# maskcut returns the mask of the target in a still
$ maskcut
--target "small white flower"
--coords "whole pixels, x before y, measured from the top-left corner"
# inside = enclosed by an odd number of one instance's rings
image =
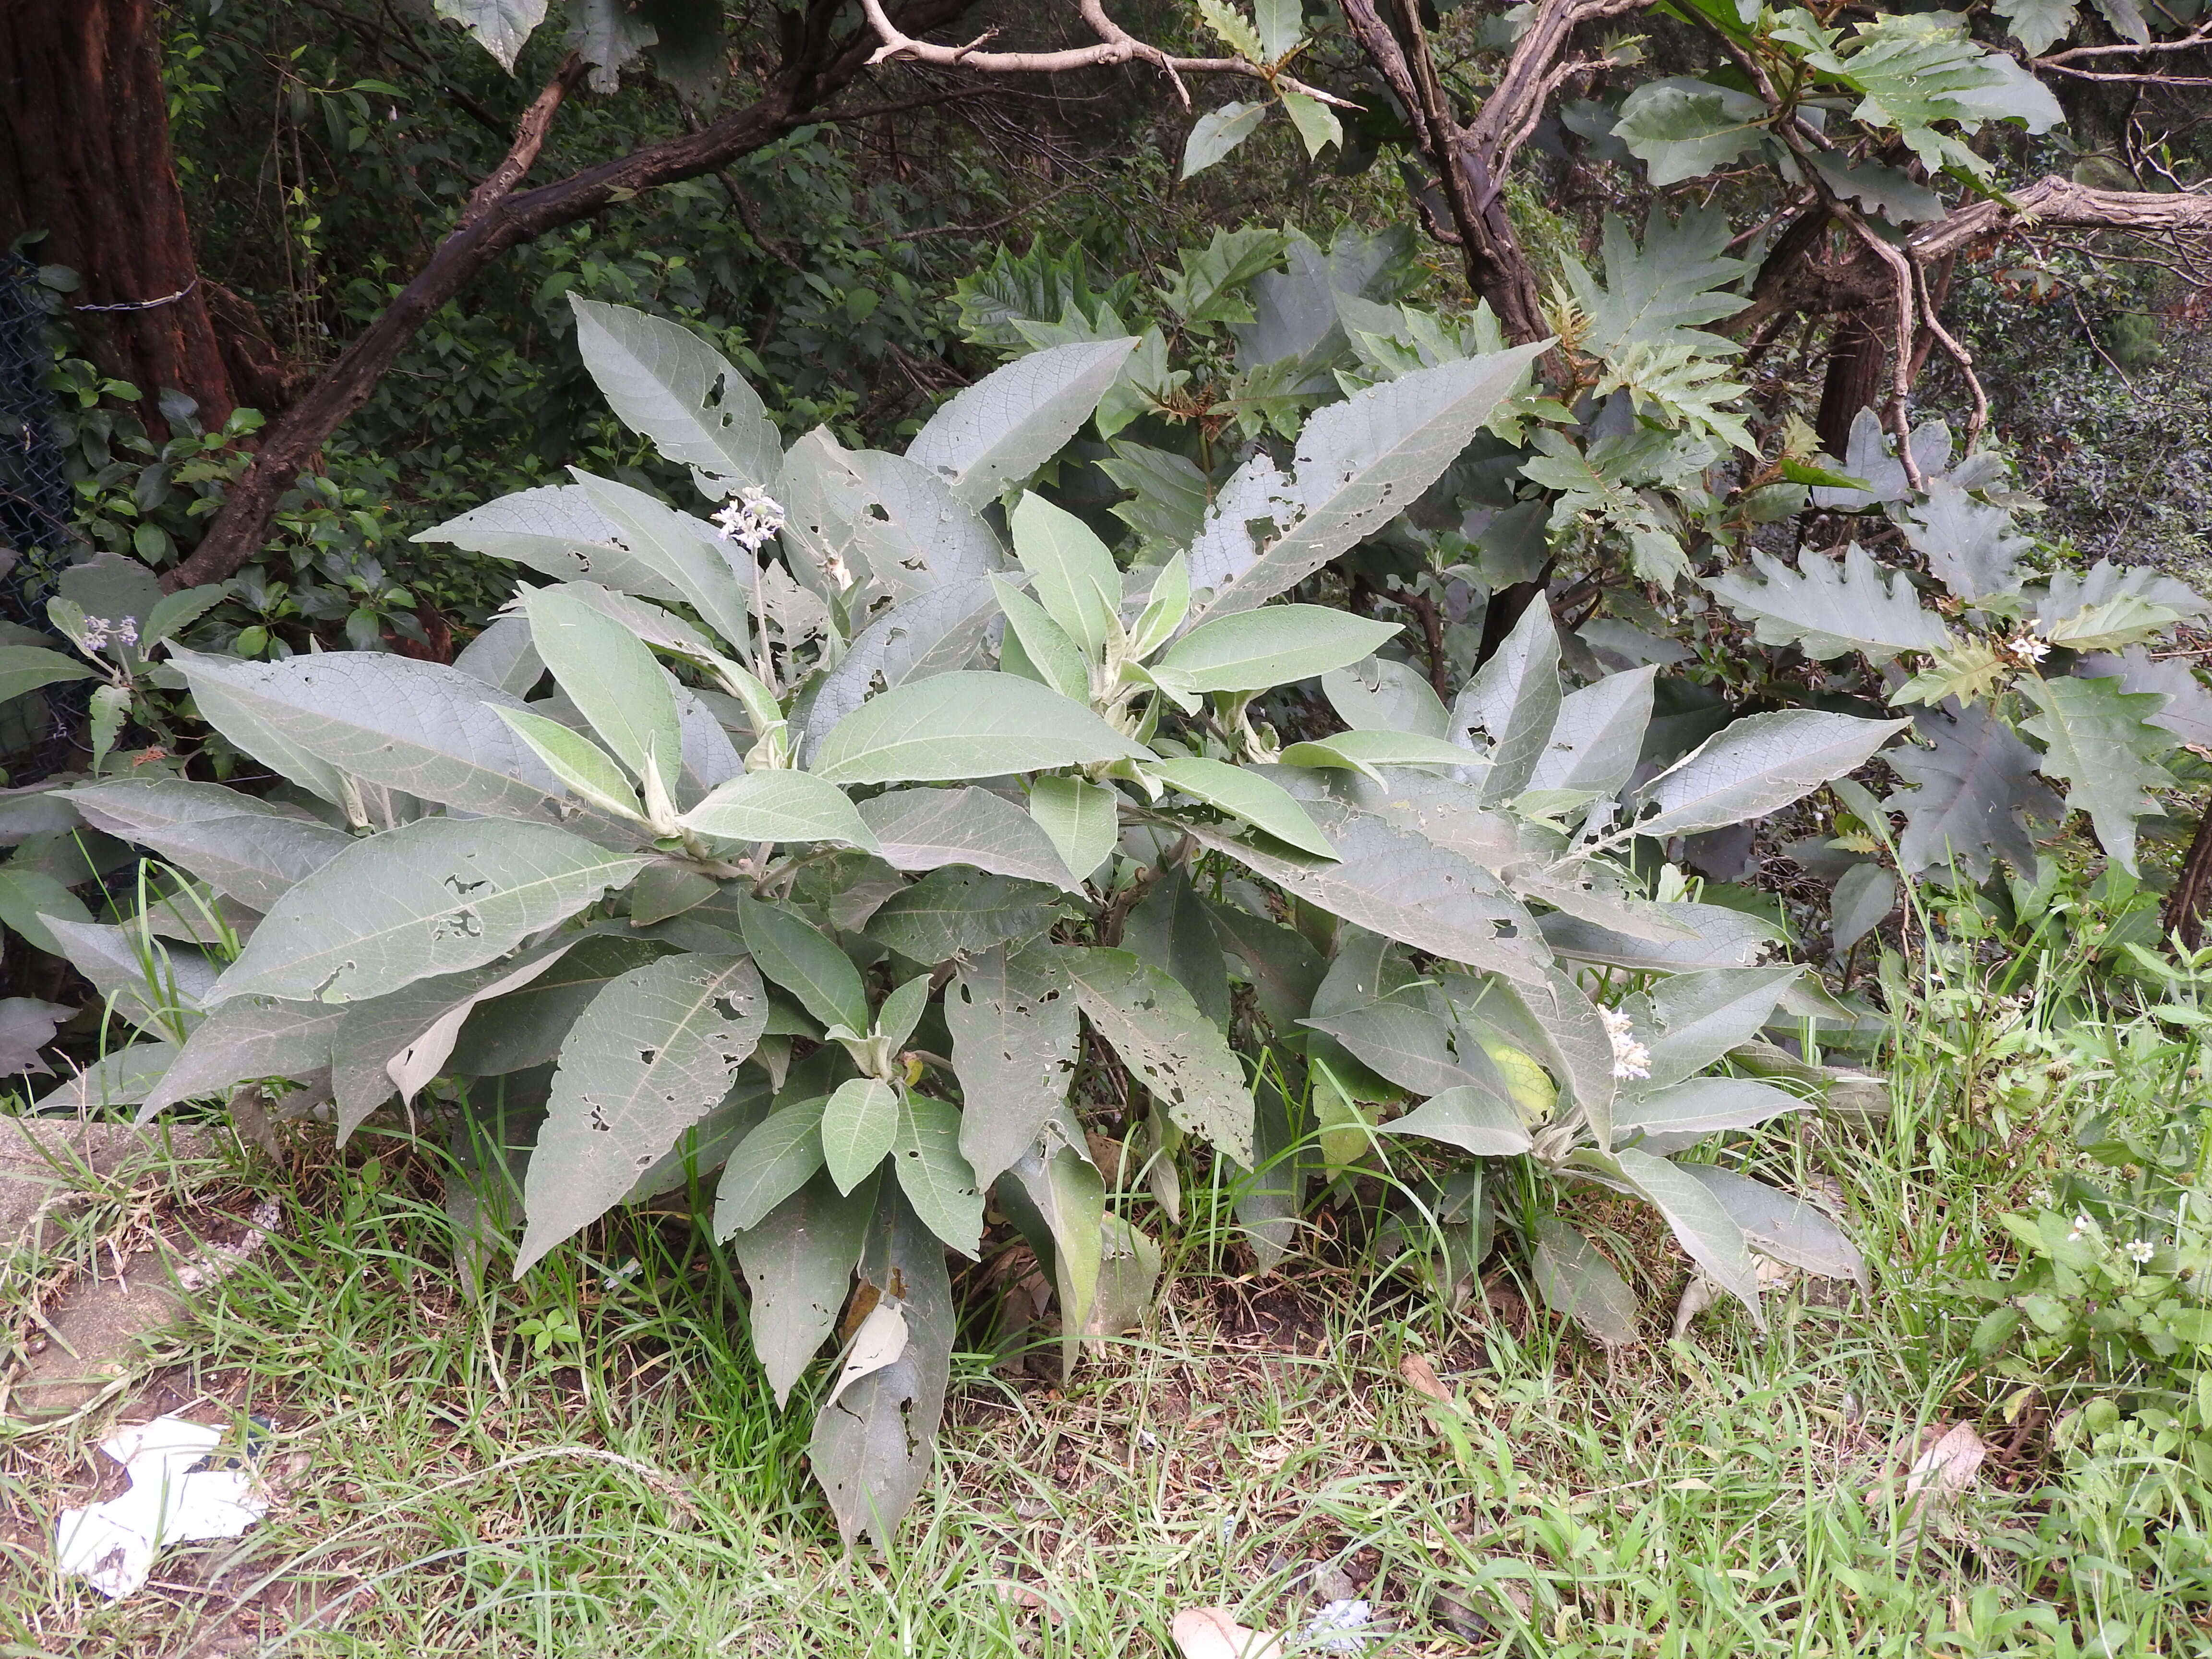
[[[1613,1055],[1613,1075],[1616,1079],[1648,1079],[1651,1058],[1648,1047],[1635,1038],[1631,1018],[1620,1010],[1600,1007],[1600,1015],[1611,1042]]]
[[[1358,1653],[1379,1633],[1366,1629],[1372,1614],[1367,1600],[1334,1600],[1326,1604],[1306,1625],[1304,1633],[1309,1644],[1322,1651],[1334,1653]]]
[[[2094,1224],[2091,1218],[2085,1213],[2078,1213],[2074,1220],[2072,1229],[2067,1236],[2066,1243],[2077,1242],[2094,1230]]]
[[[2131,1243],[2126,1247],[2126,1253],[2131,1261],[2139,1266],[2148,1264],[2154,1253],[2154,1246],[2148,1241],[2138,1240]]]
[[[763,489],[749,485],[713,517],[724,538],[754,554],[783,527],[786,522],[785,510]]]
[[[2027,626],[2004,641],[2000,647],[2001,653],[2023,665],[2032,665],[2040,663],[2048,654],[2051,647],[2049,641],[2039,636],[2032,626]]]

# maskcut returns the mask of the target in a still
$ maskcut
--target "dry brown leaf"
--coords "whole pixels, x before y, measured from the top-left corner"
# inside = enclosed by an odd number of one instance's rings
[[[1011,1579],[989,1580],[989,1587],[1001,1604],[1020,1612],[1042,1613],[1055,1627],[1062,1623],[1066,1615],[1050,1599],[1031,1585]]]
[[[1908,1470],[1905,1494],[1909,1502],[1926,1493],[1937,1504],[1951,1503],[1972,1486],[1989,1448],[1971,1425],[1962,1423],[1951,1427],[1924,1450]]]
[[[1281,1636],[1255,1631],[1237,1622],[1225,1608],[1188,1609],[1176,1614],[1171,1625],[1171,1634],[1182,1659],[1281,1659],[1283,1650]]]
[[[1409,1353],[1401,1359],[1399,1370],[1408,1386],[1423,1397],[1436,1403],[1448,1407],[1455,1407],[1458,1404],[1452,1393],[1441,1382],[1427,1357],[1416,1353]]]

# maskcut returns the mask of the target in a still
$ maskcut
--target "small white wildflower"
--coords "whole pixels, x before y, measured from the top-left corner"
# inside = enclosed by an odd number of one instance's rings
[[[2072,1228],[2067,1236],[2066,1243],[2077,1242],[2094,1230],[2094,1224],[2091,1218],[2085,1213],[2078,1213],[2074,1220]]]
[[[2154,1246],[2148,1241],[2138,1240],[2131,1243],[2126,1247],[2126,1253],[2131,1261],[2139,1266],[2148,1264],[2154,1253]]]
[[[1334,1653],[1358,1653],[1379,1633],[1366,1629],[1372,1614],[1368,1601],[1339,1599],[1326,1603],[1306,1625],[1304,1633],[1309,1644],[1321,1651]]]
[[[2048,654],[2051,647],[2050,642],[2038,635],[2032,626],[2027,626],[2001,643],[1998,648],[2001,653],[2022,665],[2030,666],[2040,663]]]
[[[1600,1008],[1599,1012],[1613,1047],[1613,1075],[1616,1079],[1648,1079],[1651,1058],[1648,1047],[1635,1038],[1630,1017],[1617,1009]]]
[[[785,511],[763,489],[750,485],[713,517],[724,538],[754,554],[785,526]]]

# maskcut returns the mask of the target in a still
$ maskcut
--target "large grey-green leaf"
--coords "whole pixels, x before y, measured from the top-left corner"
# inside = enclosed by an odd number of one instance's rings
[[[872,1176],[848,1195],[840,1194],[826,1172],[817,1174],[755,1227],[737,1235],[733,1245],[752,1296],[750,1327],[754,1348],[781,1407],[834,1327],[862,1253],[866,1227],[877,1207],[878,1182]]]
[[[2063,817],[2065,804],[2035,775],[2042,757],[2002,720],[1978,703],[1927,709],[1916,717],[1914,734],[1934,746],[1898,745],[1884,758],[1911,787],[1891,794],[1885,805],[1905,814],[1907,823],[1898,841],[1899,863],[1908,874],[1948,868],[1954,860],[1977,881],[1988,878],[1994,857],[2003,856],[2017,868],[2033,870],[2038,855],[2035,839],[2023,819],[2031,817],[2055,823]]]
[[[1652,710],[1656,666],[1650,665],[1612,675],[1562,697],[1550,734],[1525,785],[1531,790],[1588,791],[1603,799],[1615,794],[1628,781],[1637,765]]]
[[[67,1112],[85,1115],[118,1105],[137,1105],[156,1087],[179,1051],[177,1043],[164,1040],[136,1042],[112,1050],[33,1103],[33,1113]]]
[[[780,1107],[750,1131],[732,1152],[718,1187],[712,1225],[716,1241],[756,1227],[809,1182],[825,1163],[820,1128],[828,1097],[815,1097]]]
[[[878,679],[885,688],[967,665],[973,660],[998,606],[990,580],[950,583],[896,605],[870,623],[855,639],[836,666],[814,681],[793,710],[793,724],[805,732],[799,752],[806,765],[814,766],[831,732],[872,695]]]
[[[615,933],[588,933],[579,938],[560,959],[521,989],[500,995],[474,1009],[463,1027],[450,1061],[453,1071],[469,1077],[497,1077],[553,1063],[568,1030],[607,983],[643,963],[669,953],[672,947],[662,940]],[[491,977],[501,977],[503,969],[492,969]]]
[[[1292,476],[1284,476],[1262,451],[1224,484],[1189,556],[1193,590],[1205,592],[1200,618],[1252,609],[1292,587],[1404,510],[1436,480],[1516,388],[1548,341],[1487,356],[1445,362],[1369,387],[1310,416],[1300,434]],[[1263,547],[1250,526],[1262,520],[1273,529]]]
[[[615,414],[634,431],[652,440],[664,459],[690,465],[701,493],[717,501],[749,486],[774,491],[781,471],[781,442],[757,395],[722,355],[684,326],[634,309],[588,301],[571,292],[578,348],[586,366]]]
[[[1306,605],[1283,605],[1221,615],[1191,629],[1171,645],[1153,672],[1163,683],[1182,692],[1256,691],[1322,675],[1360,661],[1401,631],[1401,626],[1354,616],[1331,607]]]
[[[557,965],[575,940],[571,937],[515,960],[495,961],[465,971],[416,981],[382,997],[344,1004],[331,1058],[337,1139],[342,1143],[368,1115],[401,1091],[392,1068],[404,1054],[417,1066],[430,1066],[432,1076],[449,1060],[471,1013],[479,1005],[540,979]],[[544,1044],[543,1054],[527,1056],[526,1064],[538,1064],[553,1058],[572,1016]],[[470,1075],[486,1075],[476,1067],[463,1067]],[[579,999],[573,1012],[580,1012],[586,999]],[[636,958],[628,958],[623,968],[636,965]]]
[[[905,683],[871,699],[837,725],[809,763],[817,775],[842,784],[919,781],[945,781],[1146,757],[1150,752],[1110,726],[1093,711],[1032,681],[1006,674],[962,672]]]
[[[1751,1243],[1767,1255],[1814,1275],[1853,1279],[1863,1288],[1869,1280],[1863,1259],[1834,1221],[1811,1201],[1778,1190],[1756,1180],[1710,1165],[1684,1164],[1676,1167],[1706,1188]]]
[[[838,945],[810,923],[781,906],[742,896],[738,907],[744,940],[766,976],[797,997],[805,1010],[825,1025],[841,1024],[855,1032],[865,1032],[869,1027],[867,1000],[859,971]]]
[[[1744,1304],[1758,1328],[1765,1330],[1756,1276],[1742,1231],[1713,1194],[1694,1177],[1671,1162],[1629,1147],[1613,1153],[1613,1166],[1664,1216],[1681,1247],[1716,1284]]]
[[[960,1147],[984,1188],[1026,1153],[1065,1098],[1074,1073],[1079,1034],[1078,1002],[1064,966],[1050,950],[1033,947],[1013,951],[1001,945],[977,952],[962,964],[944,1000],[944,1016],[953,1041],[951,1057],[963,1098]]]
[[[299,655],[278,663],[257,663],[176,651],[172,659],[183,672],[203,716],[234,744],[295,780],[315,787],[295,768],[306,757],[324,774],[342,773],[473,814],[553,822],[576,810],[546,765],[494,710],[524,708],[521,701],[456,669],[386,653],[353,652]]]
[[[1540,985],[1504,988],[1526,1016],[1544,1060],[1600,1146],[1609,1144],[1618,1079],[1613,1043],[1598,1009],[1572,975],[1553,967]],[[1503,1010],[1494,1010],[1486,1018],[1480,1004],[1462,1012],[1480,1024],[1501,1017]]]
[[[1532,1254],[1533,1276],[1547,1306],[1572,1318],[1607,1350],[1632,1346],[1639,1340],[1637,1304],[1633,1293],[1613,1267],[1587,1238],[1556,1218],[1547,1216],[1538,1221]]]
[[[200,950],[163,943],[136,924],[127,927],[76,921],[49,915],[44,919],[67,962],[89,981],[110,1011],[158,1038],[180,1038],[201,1019],[215,995],[221,969]]]
[[[1187,757],[1152,763],[1146,770],[1191,798],[1240,818],[1300,851],[1322,858],[1334,858],[1333,848],[1297,800],[1276,782],[1252,769],[1198,757]]]
[[[825,1102],[818,1130],[827,1171],[841,1190],[852,1191],[878,1169],[897,1138],[900,1114],[900,1091],[875,1078],[851,1078],[842,1083]]]
[[[1179,177],[1185,180],[1225,157],[1248,138],[1268,113],[1271,105],[1265,100],[1252,102],[1231,101],[1201,113],[1194,122],[1186,141]]]
[[[1480,800],[1485,805],[1509,800],[1528,787],[1559,719],[1562,701],[1559,676],[1559,645],[1547,603],[1530,603],[1504,642],[1455,700],[1449,725],[1455,738],[1480,729],[1489,736],[1491,769],[1482,781]]]
[[[97,678],[99,672],[76,659],[44,647],[24,645],[0,645],[0,702],[10,701],[49,684]]]
[[[1405,993],[1300,1022],[1336,1038],[1352,1054],[1382,1077],[1416,1095],[1436,1095],[1468,1084],[1490,1081],[1492,1070],[1480,1054],[1463,1058],[1455,1048],[1453,1025],[1419,1002],[1413,993]]]
[[[504,954],[525,939],[564,920],[634,877],[649,860],[618,855],[549,826],[494,819],[427,818],[355,844],[283,895],[216,988],[219,998],[252,994],[340,1002],[379,996],[419,979],[471,968]]]
[[[571,468],[592,506],[610,523],[615,535],[634,559],[655,571],[663,589],[672,589],[731,647],[744,649],[751,633],[747,599],[724,555],[724,544],[705,522],[678,512],[642,491]],[[623,586],[602,571],[599,579],[609,586]]]
[[[975,954],[1004,942],[1036,936],[1051,926],[1058,888],[957,866],[936,870],[891,897],[878,908],[866,930],[867,934],[913,961],[930,965]]]
[[[1334,711],[1352,729],[1404,731],[1443,739],[1449,733],[1449,714],[1425,677],[1409,664],[1386,658],[1372,658],[1322,676],[1322,688]]]
[[[188,1099],[210,1097],[240,1082],[265,1078],[301,1079],[331,1064],[332,1042],[345,1011],[319,1004],[287,1003],[264,998],[240,998],[222,1006],[195,1028],[157,1087],[149,1094],[138,1114],[141,1121]]]
[[[520,600],[531,626],[533,644],[560,687],[603,744],[640,779],[653,766],[671,799],[676,794],[684,749],[673,684],[650,650],[633,632],[567,587],[532,589]]]
[[[1182,826],[1202,844],[1229,854],[1255,872],[1324,911],[1437,955],[1519,979],[1540,979],[1550,953],[1526,911],[1489,872],[1409,829],[1328,800],[1309,802],[1309,812],[1339,854],[1335,862],[1262,848],[1226,836],[1215,827],[1190,822]]]
[[[1869,862],[1852,866],[1838,881],[1831,901],[1831,938],[1832,948],[1839,954],[1847,952],[1885,921],[1896,906],[1899,892],[1896,878],[1880,865]]]
[[[854,1382],[817,1416],[810,1445],[810,1461],[848,1546],[865,1531],[881,1547],[889,1547],[896,1524],[927,1482],[943,1408],[955,1338],[955,1315],[943,1244],[921,1223],[896,1187],[882,1188],[875,1216],[866,1226],[860,1271],[863,1281],[883,1293],[876,1306],[895,1306],[903,1317],[908,1338],[897,1360]]]
[[[2077,665],[2077,674],[2085,678],[2121,678],[2123,690],[2130,693],[2156,693],[2167,698],[2165,706],[2148,717],[2150,723],[2172,732],[2182,743],[2212,748],[2212,692],[2208,692],[2185,658],[2154,657],[2143,645],[2135,645],[2117,654],[2101,653],[2085,658]]]
[[[616,540],[616,530],[580,486],[544,486],[504,496],[416,534],[410,539],[420,544],[443,543],[519,562],[562,580],[588,580],[614,591],[668,602],[684,602],[684,592],[648,561],[635,556]]]
[[[833,842],[876,852],[877,838],[842,790],[812,775],[785,769],[756,772],[735,777],[719,785],[681,818],[684,827],[703,835],[736,842]]]
[[[1008,516],[1017,556],[1030,577],[1036,601],[1088,661],[1102,661],[1109,632],[1115,627],[1122,596],[1122,577],[1105,544],[1080,520],[1033,492],[1024,493]]]
[[[1087,1322],[1097,1288],[1103,1258],[1102,1225],[1105,1214],[1105,1188],[1102,1177],[1072,1138],[1054,1138],[1030,1146],[1006,1172],[1012,1177],[994,1197],[1030,1242],[1034,1252],[1052,1273],[1060,1304],[1063,1382],[1070,1375],[1080,1351],[1079,1336]]]
[[[1628,1141],[1639,1133],[1653,1136],[1699,1135],[1715,1131],[1747,1128],[1787,1112],[1806,1109],[1808,1101],[1771,1085],[1744,1079],[1721,1077],[1694,1077],[1668,1086],[1644,1091],[1618,1100],[1614,1111],[1615,1138]]]
[[[1759,148],[1768,109],[1759,96],[1686,76],[1666,76],[1638,86],[1623,103],[1613,135],[1647,166],[1650,184],[1656,188],[1715,172]]]
[[[1034,781],[1029,799],[1030,814],[1048,836],[1068,869],[1080,880],[1088,880],[1112,854],[1119,835],[1120,797],[1111,787],[1071,776],[1048,776]]]
[[[1479,1156],[1510,1156],[1528,1152],[1533,1142],[1519,1110],[1511,1101],[1485,1086],[1462,1084],[1436,1095],[1407,1115],[1379,1126],[1382,1133],[1413,1135],[1447,1143]]]
[[[2006,508],[1982,504],[1955,482],[1939,477],[1927,479],[1927,500],[1906,517],[1905,529],[1912,548],[1928,557],[1930,569],[1960,599],[1970,603],[2007,592],[2014,586],[2019,557],[2033,545],[2032,538],[2014,534],[2011,516]]]
[[[1125,951],[1054,945],[1050,951],[1073,981],[1085,1015],[1131,1072],[1164,1105],[1173,1122],[1188,1132],[1200,1134],[1248,1168],[1252,1161],[1254,1104],[1240,1065],[1219,1030],[1200,1013],[1188,992],[1162,971]]]
[[[1312,945],[1296,930],[1255,915],[1235,905],[1208,901],[1207,909],[1223,948],[1243,962],[1261,1012],[1279,1035],[1286,1035],[1310,1011],[1326,967]]]
[[[1776,923],[1723,906],[1671,902],[1650,907],[1657,915],[1686,931],[1689,937],[1656,939],[1626,934],[1561,913],[1547,914],[1536,924],[1550,948],[1560,957],[1640,972],[1679,973],[1709,969],[1753,967],[1785,937]]]
[[[949,865],[963,865],[999,875],[1064,887],[1073,884],[1070,873],[1047,830],[1029,813],[1003,798],[978,787],[911,788],[888,791],[859,805],[859,815],[878,842],[880,855],[896,869],[922,872]]]
[[[1733,722],[1643,788],[1640,802],[1660,809],[1638,823],[1638,833],[1656,838],[1740,824],[1794,801],[1829,780],[1849,773],[1865,763],[1884,743],[1911,724],[1909,720],[1881,720],[1800,708],[1747,715]]]
[[[2088,680],[2071,677],[2046,681],[2032,675],[2022,678],[2020,689],[2039,711],[2020,728],[2045,744],[2040,771],[2066,784],[2066,807],[2087,812],[2105,852],[2131,874],[2136,871],[2136,818],[2156,809],[2155,792],[2172,786],[2174,780],[2154,758],[2172,747],[2172,733],[2148,723],[2163,705],[2154,694],[2125,694],[2118,678]]]
[[[1662,979],[1651,992],[1652,1029],[1638,1033],[1651,1054],[1645,1091],[1656,1091],[1691,1077],[1739,1046],[1752,1040],[1766,1024],[1782,995],[1805,971],[1799,966],[1724,969],[1683,973]]]
[[[1231,996],[1225,962],[1206,910],[1187,872],[1176,866],[1155,878],[1142,901],[1129,912],[1124,923],[1121,945],[1164,972],[1189,991],[1200,1012],[1225,1032],[1230,1027]]]
[[[1129,337],[1053,346],[1017,359],[959,392],[940,407],[908,447],[907,457],[943,476],[960,500],[980,507],[997,498],[1007,486],[1023,482],[1059,451],[1090,416],[1139,342]]]
[[[973,1259],[976,1255],[983,1224],[983,1200],[975,1173],[958,1148],[962,1128],[960,1110],[948,1103],[909,1090],[901,1092],[896,1134],[890,1152],[898,1182],[917,1216],[948,1246]]]
[[[685,953],[651,962],[615,980],[595,999],[563,1042],[544,1126],[540,1132],[524,1188],[527,1224],[516,1263],[518,1277],[553,1247],[605,1213],[672,1146],[679,1134],[727,1094],[738,1067],[750,1054],[767,1021],[768,1004],[759,975],[748,957]]]
[[[1887,571],[1853,542],[1841,561],[1806,551],[1794,571],[1771,554],[1754,550],[1751,560],[1764,579],[1756,581],[1740,567],[1706,580],[1705,586],[1740,617],[1753,623],[1756,640],[1769,646],[1798,645],[1809,658],[1826,661],[1856,651],[1879,662],[1906,651],[1935,651],[1949,643],[1949,632],[1940,617],[1922,606],[1905,573]]]
[[[508,613],[495,617],[453,659],[453,667],[512,696],[526,699],[544,675],[544,666],[531,641],[529,625],[524,617]],[[576,586],[597,587],[592,583]]]
[[[847,458],[860,489],[850,541],[877,589],[899,603],[947,586],[984,580],[1007,562],[997,537],[976,510],[933,471],[908,458],[864,450]]]
[[[63,954],[61,945],[48,929],[45,919],[47,915],[77,923],[88,923],[93,917],[84,903],[51,871],[19,865],[0,866],[0,921],[27,940],[35,949],[51,955]]]

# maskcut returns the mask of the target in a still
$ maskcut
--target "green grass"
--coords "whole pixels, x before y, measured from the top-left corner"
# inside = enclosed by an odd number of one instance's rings
[[[1740,1139],[1728,1152],[1790,1182],[1838,1182],[1874,1273],[1874,1294],[1839,1308],[1797,1291],[1772,1299],[1764,1337],[1739,1310],[1715,1310],[1678,1342],[1666,1334],[1686,1266],[1650,1228],[1613,1215],[1653,1302],[1643,1347],[1607,1360],[1493,1275],[1494,1305],[1458,1313],[1334,1240],[1270,1279],[1221,1279],[1225,1230],[1200,1187],[1156,1328],[1059,1387],[963,1356],[936,1480],[889,1551],[845,1553],[805,1470],[806,1401],[780,1415],[750,1357],[742,1298],[682,1215],[605,1227],[516,1284],[461,1288],[434,1163],[393,1141],[378,1160],[301,1143],[289,1170],[247,1157],[181,1173],[203,1215],[270,1192],[285,1203],[284,1235],[228,1279],[158,1357],[173,1392],[274,1426],[263,1460],[280,1494],[268,1521],[237,1541],[173,1550],[147,1591],[112,1607],[46,1565],[51,1515],[86,1492],[103,1418],[12,1438],[6,1453],[0,1654],[1041,1656],[1154,1659],[1179,1608],[1221,1604],[1255,1627],[1296,1629],[1324,1598],[1315,1571],[1346,1573],[1396,1635],[1370,1652],[1579,1656],[2179,1655],[2208,1650],[2202,1602],[2181,1594],[2198,1561],[2075,1491],[2085,1526],[2072,1530],[2050,1423],[2063,1393],[1978,1372],[1966,1354],[1978,1308],[1945,1291],[2005,1255],[1996,1218],[2046,1177],[2063,1119],[2083,1089],[2125,1090],[2125,1068],[2074,1066],[2031,1111],[2015,1085],[2058,1042],[2025,1013],[1936,985],[1941,1018],[1905,1025],[1888,1124],[1820,1120]],[[1900,1476],[1927,1430],[1968,1420],[1997,1449],[1956,1508],[1923,1518],[1902,1500]],[[1427,1355],[1461,1407],[1431,1407],[1400,1375],[1408,1352]],[[574,1319],[580,1340],[534,1344],[560,1315]]]

